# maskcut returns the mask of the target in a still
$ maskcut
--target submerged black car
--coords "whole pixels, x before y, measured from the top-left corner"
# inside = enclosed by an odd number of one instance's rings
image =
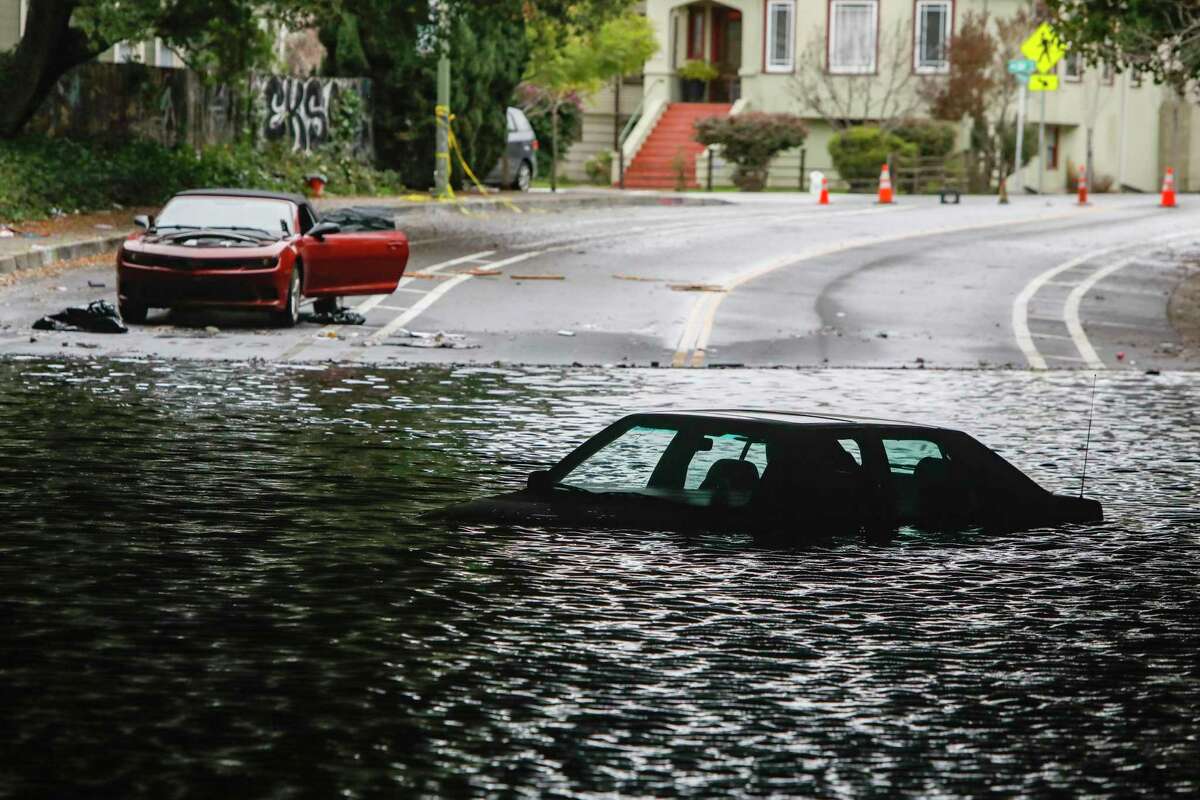
[[[621,419],[581,445],[550,470],[531,473],[525,490],[448,507],[436,516],[449,521],[666,530],[734,530],[805,537],[864,532],[879,535],[907,525],[933,530],[977,528],[1010,530],[1103,519],[1098,501],[1048,492],[983,444],[961,431],[885,420],[741,409],[634,414]]]

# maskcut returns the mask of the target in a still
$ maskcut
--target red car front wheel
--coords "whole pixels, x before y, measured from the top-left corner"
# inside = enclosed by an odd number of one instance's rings
[[[289,282],[288,292],[283,310],[275,312],[276,322],[282,327],[293,327],[299,321],[299,310],[301,295],[302,276],[301,269],[298,265],[293,267]]]

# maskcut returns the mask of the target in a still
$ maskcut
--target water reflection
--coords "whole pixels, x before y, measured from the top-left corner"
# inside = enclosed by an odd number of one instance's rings
[[[9,725],[0,793],[17,795],[406,794],[773,794],[831,796],[1045,795],[1160,796],[1200,790],[1196,708],[1200,706],[1200,507],[1196,376],[1102,375],[1099,384],[1088,493],[1105,502],[1104,525],[990,537],[907,533],[885,547],[854,541],[799,550],[765,549],[742,537],[497,529],[431,529],[412,522],[417,513],[474,495],[508,489],[631,407],[774,405],[908,417],[966,428],[1054,491],[1077,491],[1091,378],[1083,374],[370,368],[18,360],[0,363],[0,578],[5,606],[0,695]]]

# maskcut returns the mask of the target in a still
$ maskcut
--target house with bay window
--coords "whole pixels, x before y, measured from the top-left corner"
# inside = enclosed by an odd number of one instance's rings
[[[705,182],[708,159],[703,147],[691,141],[692,124],[701,117],[757,111],[794,113],[809,119],[810,136],[803,150],[782,154],[772,166],[770,184],[800,188],[802,174],[817,168],[838,179],[826,148],[833,131],[829,120],[869,123],[898,116],[922,116],[928,113],[917,91],[922,82],[948,74],[955,33],[967,13],[988,13],[993,20],[1009,18],[1024,10],[1032,16],[1032,3],[1022,0],[645,0],[642,8],[656,30],[661,46],[639,75],[624,79],[592,98],[585,112],[585,139],[571,151],[567,169],[580,170],[583,161],[598,150],[619,148],[614,174],[623,160],[626,187],[674,187],[681,167],[687,184],[695,188]],[[1046,144],[1022,174],[1024,186],[1048,192],[1068,190],[1068,165],[1085,163],[1089,128],[1091,132],[1095,173],[1131,190],[1157,192],[1165,167],[1174,167],[1181,188],[1200,189],[1200,134],[1200,113],[1166,88],[1102,66],[1087,66],[1074,56],[1059,63],[1060,91],[1045,95]],[[696,93],[678,73],[685,62],[703,59],[715,68],[718,75],[703,88],[704,102],[688,102]],[[1029,94],[1027,121],[1036,122],[1041,111],[1041,95]],[[716,159],[715,183],[728,182]],[[967,142],[965,121],[960,142]]]

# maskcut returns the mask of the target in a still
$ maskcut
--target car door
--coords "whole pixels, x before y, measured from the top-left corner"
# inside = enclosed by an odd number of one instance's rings
[[[333,296],[389,294],[394,291],[407,265],[409,250],[407,237],[400,231],[357,231],[325,234],[319,238],[307,234],[302,237],[299,248],[306,273],[304,294],[308,296]]]

